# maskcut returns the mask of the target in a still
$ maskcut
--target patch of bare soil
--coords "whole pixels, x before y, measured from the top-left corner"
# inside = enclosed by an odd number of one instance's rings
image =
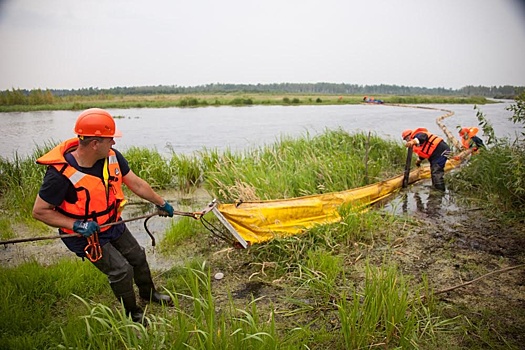
[[[465,208],[449,211],[445,208],[419,214],[420,225],[401,243],[398,249],[399,255],[398,260],[404,272],[420,279],[425,275],[437,298],[450,306],[449,312],[451,317],[459,315],[468,317],[471,322],[486,327],[503,342],[507,341],[518,348],[525,346],[525,267],[517,268],[507,272],[497,273],[482,278],[472,283],[446,293],[439,293],[448,287],[461,285],[492,272],[511,267],[525,264],[525,225],[523,221],[515,223],[511,226],[502,224],[500,220],[495,218],[495,213],[483,210]],[[501,343],[502,348],[507,346]]]

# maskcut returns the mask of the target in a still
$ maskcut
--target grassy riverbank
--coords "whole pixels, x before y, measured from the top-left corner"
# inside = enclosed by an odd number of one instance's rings
[[[152,95],[139,95],[117,96],[104,94],[92,96],[76,96],[54,97],[51,104],[0,105],[0,112],[23,112],[45,110],[81,110],[94,107],[110,109],[138,108],[197,107],[220,106],[282,105],[321,105],[354,104],[363,103],[363,95],[348,95],[296,94],[244,93],[240,92],[228,94],[188,94]],[[389,95],[387,96],[373,96],[377,100],[381,100],[386,103],[397,104],[484,104],[492,102],[483,97],[433,96],[399,96]]]
[[[523,342],[525,315],[522,300],[523,269],[489,278],[452,292],[440,293],[442,288],[468,281],[498,269],[525,264],[522,177],[520,164],[525,162],[522,143],[513,145],[503,140],[498,140],[458,173],[446,175],[452,191],[471,201],[460,210],[436,216],[431,212],[423,216],[396,215],[374,208],[365,213],[358,213],[349,208],[341,208],[342,222],[319,226],[299,236],[280,238],[244,250],[234,249],[207,232],[199,223],[188,218],[174,219],[168,227],[156,253],[171,264],[166,271],[153,271],[156,284],[174,297],[177,306],[169,308],[148,304],[146,313],[151,325],[145,328],[126,319],[103,276],[88,263],[64,254],[62,259],[52,253],[51,242],[31,243],[33,250],[47,257],[43,263],[17,261],[10,267],[0,267],[0,344],[7,349],[47,348],[92,348],[299,349],[358,349],[371,347],[414,349],[519,349]],[[385,179],[403,168],[406,151],[402,145],[363,134],[349,135],[339,129],[316,136],[282,140],[276,144],[240,153],[204,151],[194,157],[175,156],[167,160],[152,150],[133,149],[126,154],[134,171],[155,185],[159,190],[177,188],[182,192],[178,205],[191,198],[196,185],[204,186],[210,194],[223,200],[279,198],[341,190]],[[0,227],[11,229],[11,237],[49,234],[44,227],[36,226],[28,215],[45,168],[34,164],[34,159],[51,145],[40,148],[29,158],[0,162],[2,211]],[[23,251],[23,245],[7,247],[3,254],[14,248]],[[498,169],[507,169],[504,177],[496,175]],[[217,271],[226,276],[219,280],[213,278]]]

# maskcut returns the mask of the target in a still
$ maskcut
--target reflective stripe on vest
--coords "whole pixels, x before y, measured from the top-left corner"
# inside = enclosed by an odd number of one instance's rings
[[[438,145],[443,139],[440,137],[433,134],[431,134],[427,132],[418,132],[427,134],[428,138],[428,140],[421,145],[415,146],[413,147],[413,151],[419,156],[423,158],[428,159],[432,154]]]
[[[79,171],[75,171],[69,178],[69,179],[74,186],[76,187],[76,184],[83,179],[86,174],[83,173]]]

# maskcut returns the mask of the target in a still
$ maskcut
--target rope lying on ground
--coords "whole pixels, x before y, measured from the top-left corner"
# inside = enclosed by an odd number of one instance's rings
[[[520,264],[522,265],[519,265],[508,267],[494,271],[490,272],[472,280],[455,286],[442,289],[433,293],[433,295],[441,294],[461,288],[471,284],[477,282],[482,279],[492,275],[509,271],[516,269],[525,267],[525,264]],[[423,295],[419,298],[424,299],[425,299],[427,295]]]

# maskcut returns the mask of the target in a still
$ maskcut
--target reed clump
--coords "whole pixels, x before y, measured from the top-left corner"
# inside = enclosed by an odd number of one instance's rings
[[[250,199],[239,197],[239,185],[249,184],[253,192],[253,196],[260,199],[272,199],[296,197],[304,195],[334,192],[366,185],[389,177],[402,171],[403,158],[406,152],[400,144],[383,140],[376,136],[362,133],[350,134],[343,130],[326,130],[323,134],[311,137],[308,133],[304,138],[294,139],[283,137],[274,144],[239,153],[226,152],[221,155],[209,154],[203,157],[207,162],[204,168],[208,170],[205,180],[205,186],[217,198],[225,202]]]

